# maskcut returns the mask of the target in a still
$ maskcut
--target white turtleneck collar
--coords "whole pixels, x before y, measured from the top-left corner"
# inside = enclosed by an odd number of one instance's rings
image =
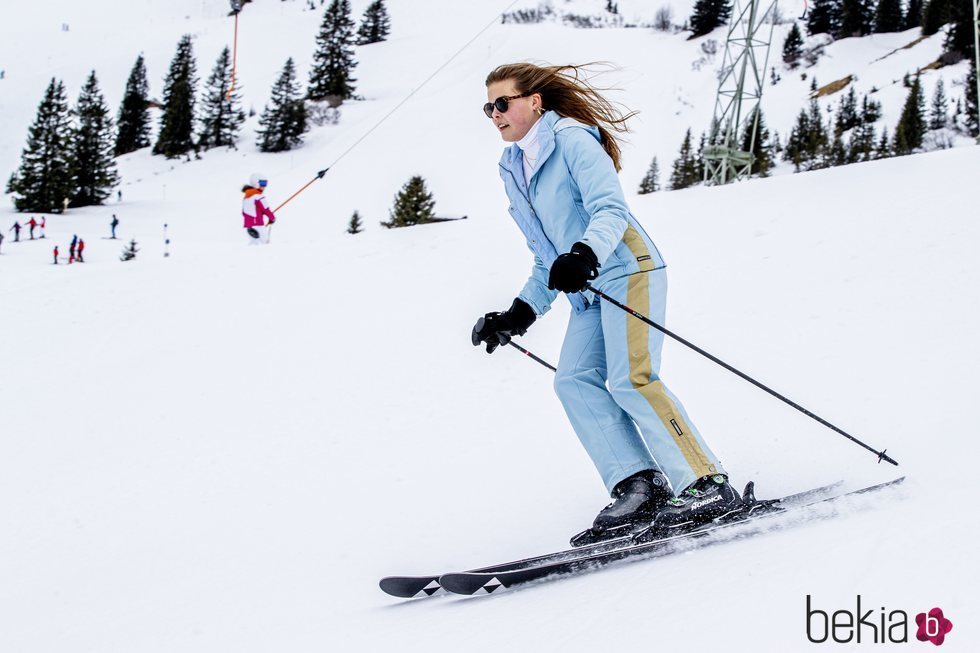
[[[518,141],[516,143],[523,153],[523,165],[526,183],[529,183],[532,172],[537,162],[541,148],[541,144],[539,139],[539,135],[541,124],[541,117],[532,125],[525,136]]]

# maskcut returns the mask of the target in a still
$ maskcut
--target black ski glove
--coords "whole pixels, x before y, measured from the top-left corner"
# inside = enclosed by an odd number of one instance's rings
[[[477,346],[485,341],[487,353],[492,353],[498,346],[507,344],[514,335],[523,335],[537,318],[533,310],[526,302],[516,297],[508,311],[487,313],[476,322],[471,335],[472,345]]]
[[[550,289],[568,293],[577,292],[584,290],[588,282],[598,277],[598,264],[597,257],[589,246],[577,241],[571,248],[571,252],[559,255],[551,266],[548,285]]]

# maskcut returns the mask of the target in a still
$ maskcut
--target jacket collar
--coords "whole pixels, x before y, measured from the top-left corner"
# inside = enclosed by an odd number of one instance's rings
[[[560,120],[560,116],[555,112],[548,109],[541,117],[533,128],[538,130],[538,139],[540,143],[540,152],[531,176],[533,177],[553,152],[555,147],[555,124]],[[517,180],[523,178],[522,150],[515,142],[504,150],[499,163],[501,167],[511,172]]]

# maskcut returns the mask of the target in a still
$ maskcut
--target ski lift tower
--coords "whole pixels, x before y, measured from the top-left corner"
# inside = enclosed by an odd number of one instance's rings
[[[980,125],[980,0],[973,0],[974,23],[975,41],[975,61],[977,73],[977,81],[978,105],[977,107],[978,113],[977,117],[978,125]],[[978,134],[977,141],[980,144],[980,134]]]
[[[713,120],[708,145],[704,148],[705,170],[705,182],[711,185],[719,185],[748,177],[751,171],[758,121],[758,110],[765,83],[765,74],[774,25],[770,25],[768,35],[762,34],[765,22],[774,16],[777,0],[770,0],[764,11],[759,9],[766,0],[734,0],[722,66],[719,75],[719,83]],[[739,136],[751,130],[748,152],[740,149]],[[761,68],[757,65],[760,59],[763,63]]]

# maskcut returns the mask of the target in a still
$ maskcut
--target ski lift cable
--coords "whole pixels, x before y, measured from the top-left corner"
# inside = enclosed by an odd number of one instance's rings
[[[442,71],[466,49],[488,30],[496,24],[504,14],[521,0],[513,0],[507,7],[460,48],[447,60],[421,83],[416,87],[374,125],[343,152],[328,166],[321,170],[307,183],[273,210],[277,212],[316,181],[323,178],[327,171],[336,165],[414,96],[419,91]]]

